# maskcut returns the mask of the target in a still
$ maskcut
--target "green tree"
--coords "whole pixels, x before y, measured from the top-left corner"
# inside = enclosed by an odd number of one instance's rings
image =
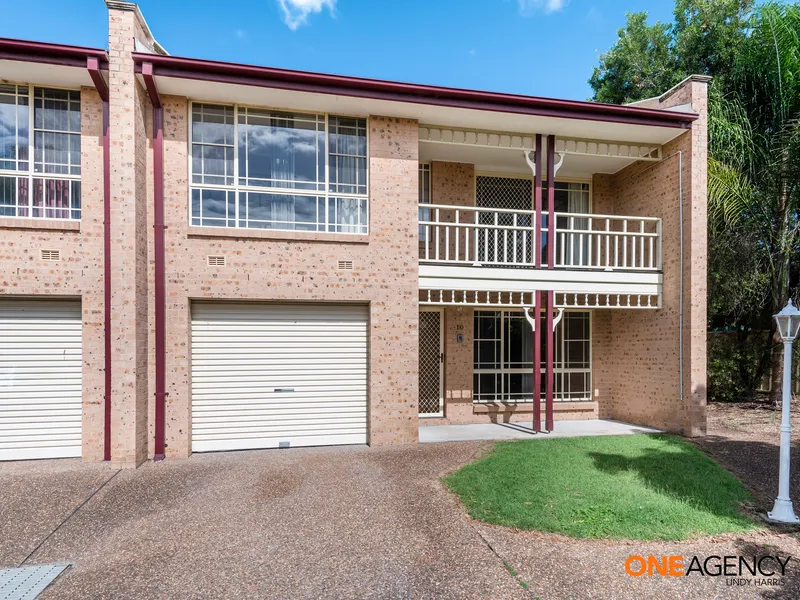
[[[710,153],[709,168],[709,213],[712,235],[744,228],[753,236],[752,251],[760,256],[759,266],[767,278],[767,300],[764,305],[770,315],[778,312],[797,289],[797,254],[800,249],[800,99],[800,6],[768,2],[754,11],[749,24],[750,34],[740,46],[728,79],[729,93],[714,92],[710,103],[709,126]],[[780,399],[782,371],[782,346],[776,338],[774,321],[770,319],[770,338],[775,342],[771,352],[772,398],[777,404]]]
[[[672,29],[674,40],[672,49],[682,79],[690,74],[701,74],[714,76],[717,86],[724,89],[728,75],[732,72],[737,55],[746,38],[747,20],[752,8],[753,0],[677,0],[674,12],[675,22]]]
[[[745,37],[747,17],[752,7],[752,0],[676,0],[673,24],[656,23],[648,26],[646,12],[628,13],[626,27],[618,29],[618,40],[610,50],[600,56],[600,65],[594,69],[589,82],[593,90],[593,100],[600,102],[627,103],[657,95],[664,92],[687,76],[693,74],[713,75],[721,86],[726,80]]]
[[[625,27],[618,30],[619,41],[608,52],[601,54],[599,67],[595,67],[589,82],[594,92],[593,100],[600,102],[622,104],[649,97],[668,89],[678,82],[676,61],[671,51],[672,37],[670,25],[658,22],[653,25],[647,25],[647,12],[627,13],[627,22]]]

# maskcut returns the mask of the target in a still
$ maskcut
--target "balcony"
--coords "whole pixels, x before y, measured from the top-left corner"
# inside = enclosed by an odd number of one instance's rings
[[[662,258],[661,218],[561,212],[554,212],[553,244],[549,246],[550,218],[548,211],[541,211],[541,226],[537,233],[535,212],[434,204],[419,204],[419,247],[421,302],[428,304],[454,304],[516,306],[530,304],[529,295],[538,290],[554,290],[557,295],[557,305],[602,308],[656,308],[660,306]]]

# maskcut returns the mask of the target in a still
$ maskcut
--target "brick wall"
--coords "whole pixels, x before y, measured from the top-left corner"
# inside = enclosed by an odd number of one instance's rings
[[[595,372],[595,389],[612,387],[609,401],[603,403],[603,413],[608,417],[691,435],[705,434],[706,374],[706,184],[707,82],[702,78],[691,78],[654,102],[650,108],[664,108],[691,103],[692,110],[701,115],[691,129],[663,147],[664,160],[659,163],[636,163],[616,174],[611,181],[614,214],[654,216],[663,218],[663,308],[659,310],[610,310],[601,323],[595,322],[601,335],[595,342],[595,356],[610,356]],[[679,151],[683,153],[684,275],[683,403],[681,399],[679,323],[680,307],[680,278]],[[605,319],[610,320],[611,336],[603,333],[608,326]],[[604,311],[595,311],[595,318]]]
[[[167,456],[187,456],[190,452],[191,426],[190,385],[190,299],[369,303],[369,442],[374,445],[413,442],[417,439],[418,312],[417,307],[418,276],[417,265],[417,122],[377,116],[369,118],[370,236],[356,236],[189,228],[188,223],[188,108],[186,98],[164,97],[164,123],[167,316]],[[205,256],[218,253],[227,257],[226,267],[208,267]],[[337,260],[353,260],[353,271],[337,271]],[[316,237],[324,241],[307,241]]]

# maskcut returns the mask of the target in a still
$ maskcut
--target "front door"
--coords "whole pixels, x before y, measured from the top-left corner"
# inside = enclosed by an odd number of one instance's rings
[[[421,309],[419,317],[419,413],[420,417],[432,417],[443,416],[443,310],[438,308],[431,309]]]

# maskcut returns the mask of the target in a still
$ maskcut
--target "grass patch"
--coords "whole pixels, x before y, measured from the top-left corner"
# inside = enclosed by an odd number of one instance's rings
[[[646,540],[677,540],[729,532],[744,532],[756,528],[756,524],[741,511],[741,504],[752,500],[752,496],[738,479],[686,441],[668,434],[624,436],[562,438],[498,443],[490,454],[445,478],[444,483],[461,498],[471,517],[489,523],[522,529],[566,534],[574,537]]]

